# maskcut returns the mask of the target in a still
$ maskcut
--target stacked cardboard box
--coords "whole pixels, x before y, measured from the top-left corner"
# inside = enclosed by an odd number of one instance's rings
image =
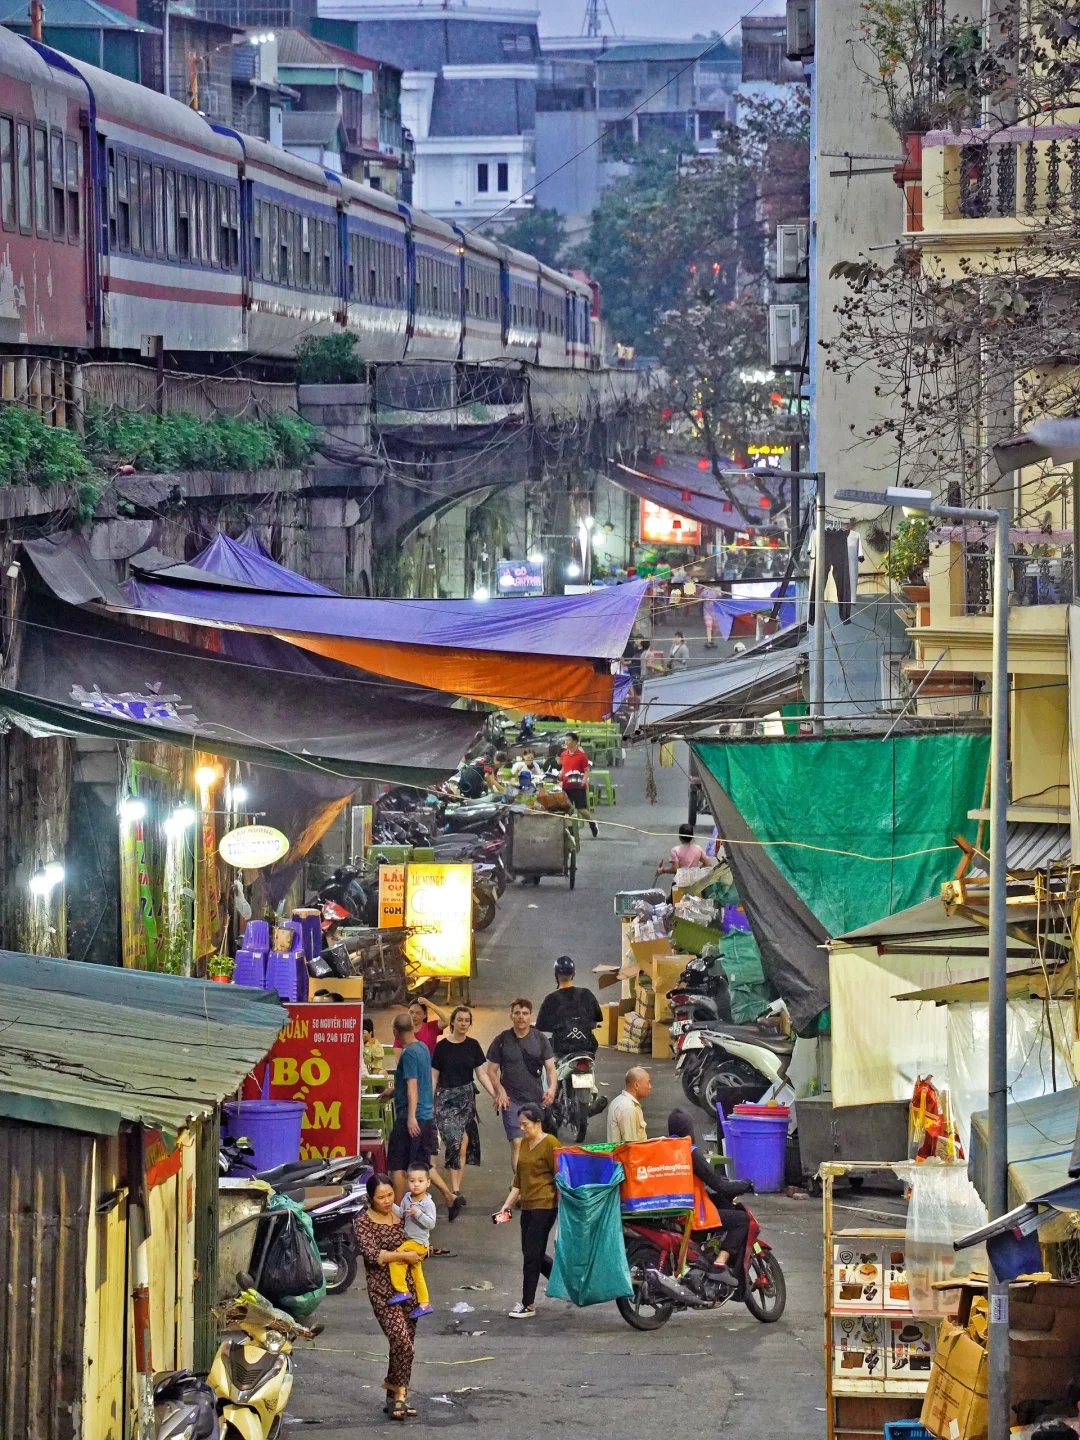
[[[652,1024],[634,1011],[620,1016],[618,1027],[618,1038],[617,1047],[619,1051],[632,1054],[642,1054],[648,1052],[651,1047]]]

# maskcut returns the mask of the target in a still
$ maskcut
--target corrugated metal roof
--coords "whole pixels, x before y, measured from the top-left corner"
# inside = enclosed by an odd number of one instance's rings
[[[172,1134],[234,1092],[253,1066],[268,1052],[286,1016],[276,994],[173,976],[0,951],[0,1116],[101,1134],[115,1133],[123,1121],[140,1122]]]
[[[596,55],[596,63],[652,61],[674,61],[691,62],[695,60],[717,61],[737,59],[737,53],[720,39],[712,43],[691,40],[686,41],[617,45]]]
[[[539,57],[540,49],[536,21],[523,14],[520,22],[484,20],[481,11],[465,19],[459,14],[450,22],[439,9],[414,11],[395,19],[366,19],[362,8],[355,12],[357,43],[365,53],[409,71],[440,71],[444,65],[515,63],[527,63]]]
[[[278,67],[310,65],[333,66],[355,70],[360,73],[377,69],[377,61],[328,42],[313,37],[295,28],[286,28],[277,32],[278,56]]]
[[[88,28],[146,33],[160,33],[156,28],[140,21],[136,18],[93,0],[49,0],[46,28]],[[30,24],[29,3],[19,3],[5,6],[0,3],[0,24]]]
[[[1027,871],[1045,868],[1050,865],[1070,858],[1070,825],[1060,823],[1036,823],[1019,821],[1007,823],[1006,861],[1010,871]],[[968,872],[974,874],[989,874],[987,862],[977,854]]]

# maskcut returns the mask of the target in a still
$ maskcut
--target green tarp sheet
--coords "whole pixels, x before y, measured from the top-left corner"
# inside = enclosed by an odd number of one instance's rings
[[[608,1181],[574,1186],[564,1172],[557,1173],[556,1183],[559,1193],[559,1228],[551,1275],[547,1285],[547,1296],[569,1300],[578,1307],[601,1303],[633,1294],[624,1242],[620,1201],[620,1187],[623,1177],[622,1164],[616,1164]]]
[[[976,825],[966,814],[981,803],[989,752],[987,734],[920,735],[833,737],[823,739],[770,739],[696,744],[695,756],[730,798],[758,842],[784,842],[765,846],[765,853],[829,934],[838,935],[927,900],[955,870],[958,854],[952,838],[959,833],[973,839]]]

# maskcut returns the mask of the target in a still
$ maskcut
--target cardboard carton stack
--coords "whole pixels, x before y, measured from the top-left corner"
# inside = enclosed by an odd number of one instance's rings
[[[1011,1403],[1014,1408],[1023,1401],[1063,1402],[1067,1385],[1080,1368],[1080,1285],[1048,1281],[1014,1283],[1010,1288]],[[942,1440],[978,1440],[987,1434],[988,1422],[988,1304],[985,1279],[973,1276],[959,1287],[961,1298],[956,1320],[941,1320],[935,1359],[920,1419],[924,1427]]]
[[[631,941],[629,919],[622,922],[622,966],[599,966],[594,969],[600,991],[619,983],[620,1000],[601,1004],[603,1019],[594,1032],[601,1045],[614,1045],[625,1053],[650,1054],[655,1059],[672,1059],[673,1049],[669,1029],[673,1016],[667,992],[674,988],[691,956],[672,953],[670,939]]]

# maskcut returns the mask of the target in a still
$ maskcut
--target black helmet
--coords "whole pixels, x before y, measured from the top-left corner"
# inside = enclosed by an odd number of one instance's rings
[[[554,973],[557,978],[571,978],[575,976],[576,972],[576,966],[574,961],[569,955],[564,955],[557,958],[554,965]]]

